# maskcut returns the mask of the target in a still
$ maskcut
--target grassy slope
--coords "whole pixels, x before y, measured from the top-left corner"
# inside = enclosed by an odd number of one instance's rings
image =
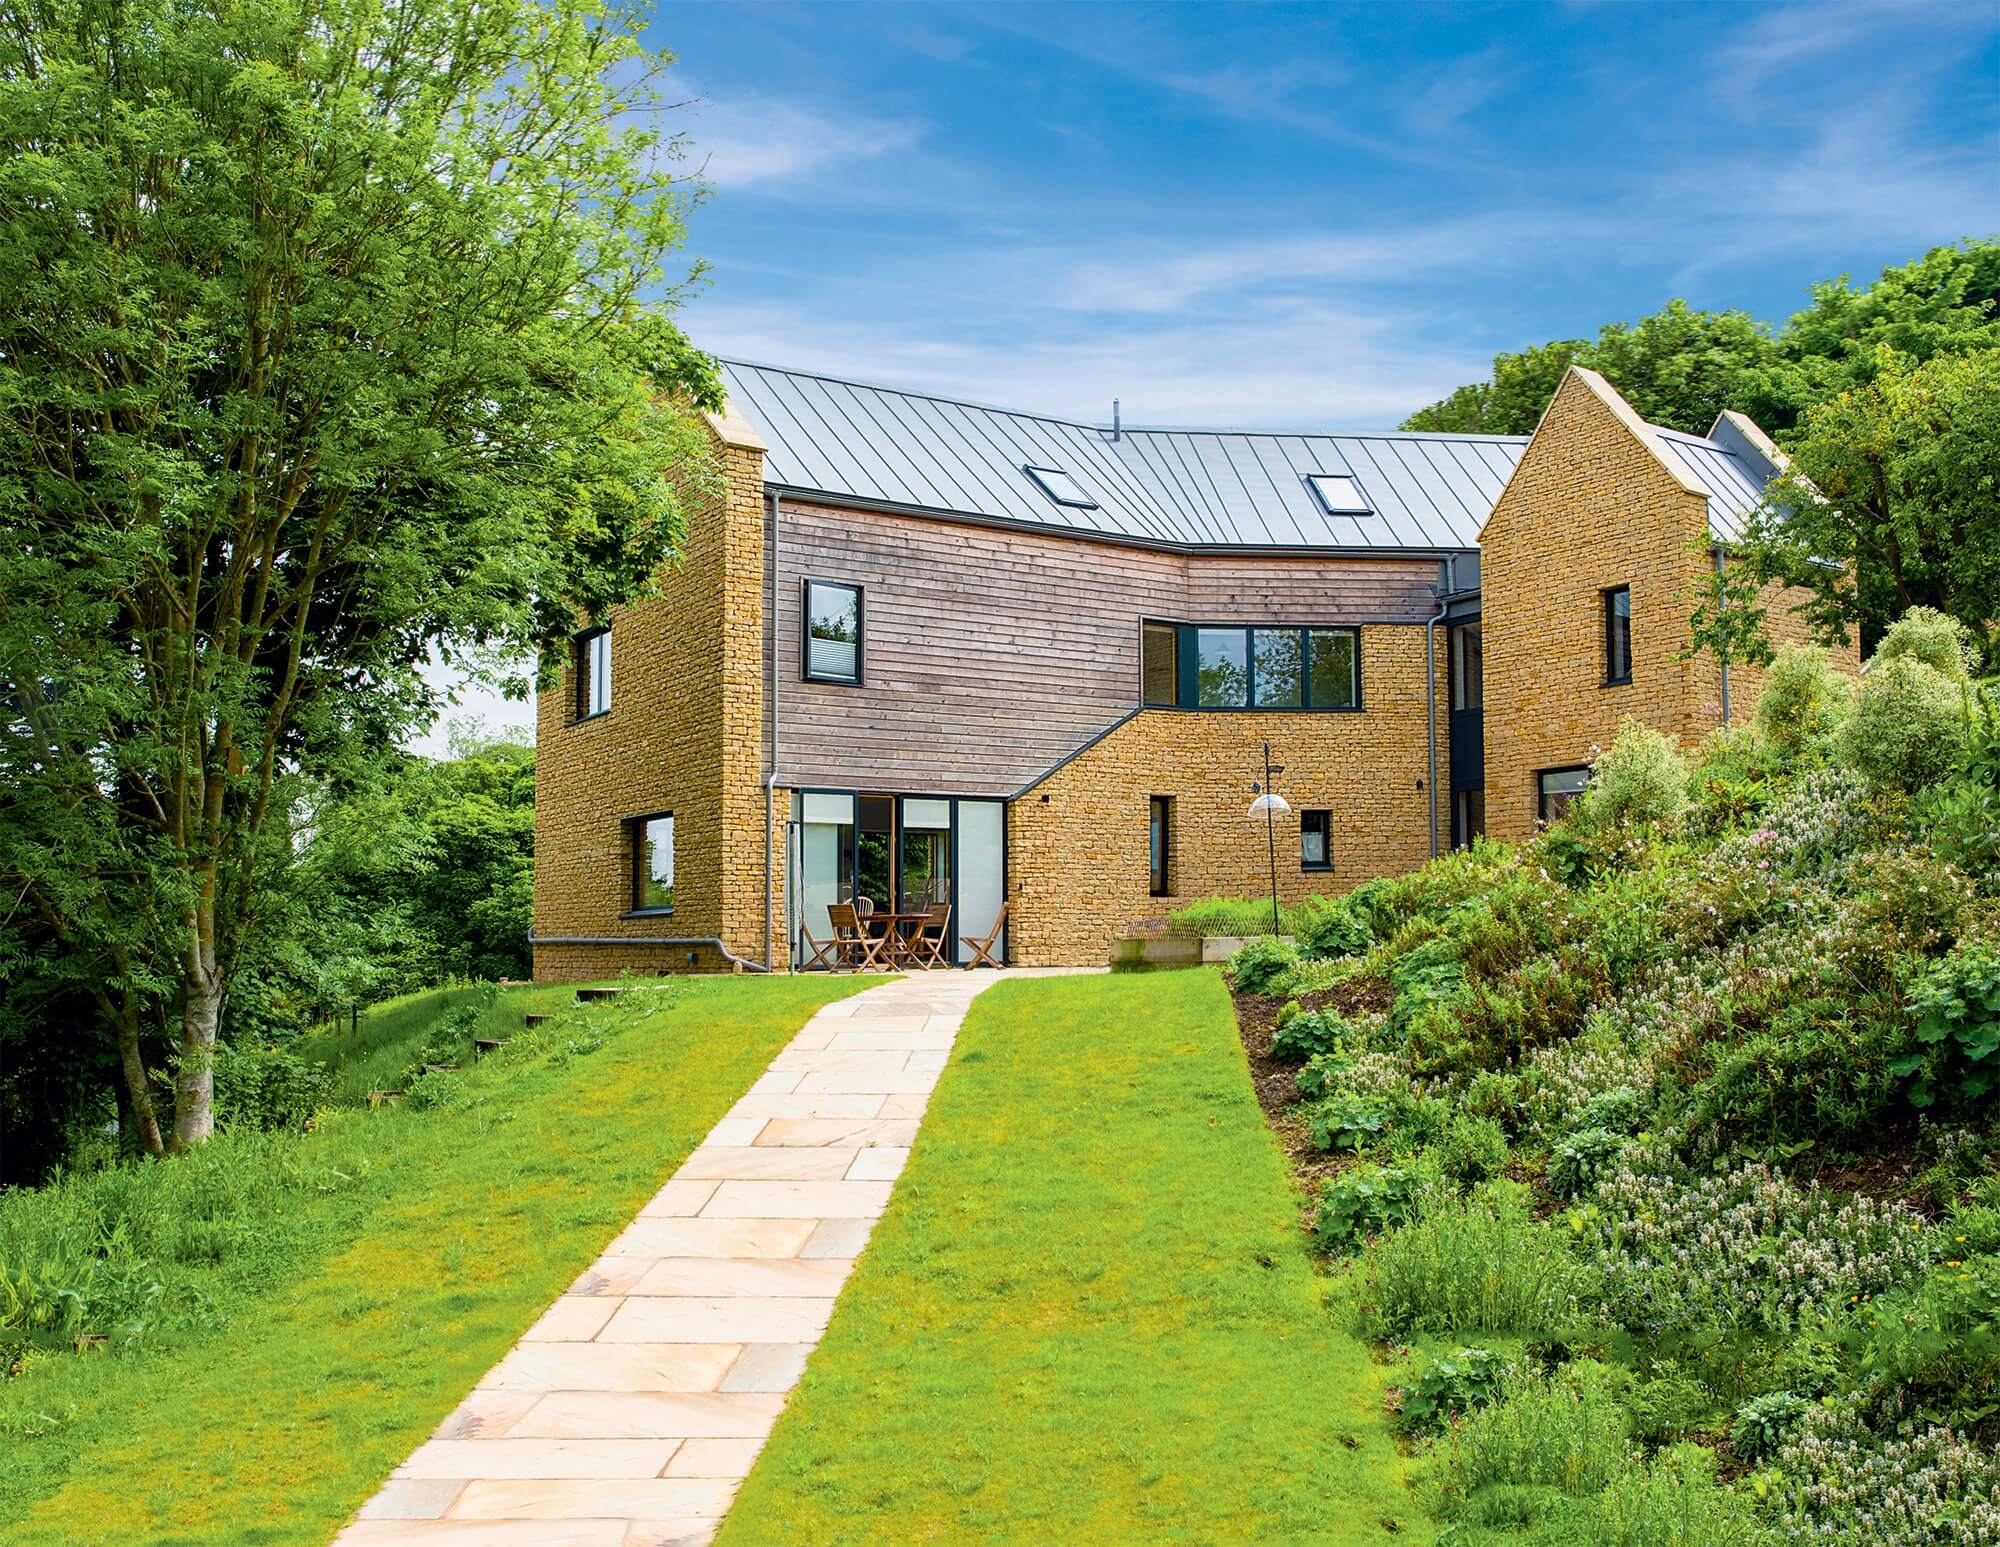
[[[365,1105],[370,1091],[393,1088],[431,1026],[449,1009],[465,1005],[483,1006],[520,999],[522,995],[500,995],[490,984],[457,988],[425,990],[388,1000],[369,1009],[354,1033],[331,1027],[301,1040],[295,1050],[304,1059],[332,1068],[336,1076],[336,1096],[342,1105]],[[489,1033],[482,1028],[480,1035],[506,1035],[505,1031]]]
[[[894,1200],[841,1302],[828,1335],[720,1537],[724,1547],[865,1542],[1390,1542],[1420,1542],[1430,1534],[1381,1419],[1382,1373],[1320,1306],[1332,1287],[1316,1277],[1296,1228],[1297,1199],[1251,1091],[1229,1000],[1214,972],[1010,982],[976,1000]]]
[[[272,1221],[264,1272],[217,1273],[213,1293],[228,1322],[222,1331],[169,1338],[131,1359],[59,1357],[0,1387],[0,1534],[9,1545],[323,1543],[652,1192],[818,1005],[857,990],[862,981],[815,979],[702,979],[687,985],[669,1008],[644,1017],[619,1004],[580,1013],[608,1042],[587,1056],[482,1063],[469,1073],[463,1100],[441,1111],[336,1112],[323,1130],[302,1140],[353,1182],[300,1205],[305,1218]],[[546,988],[508,993],[507,1017],[570,997]]]

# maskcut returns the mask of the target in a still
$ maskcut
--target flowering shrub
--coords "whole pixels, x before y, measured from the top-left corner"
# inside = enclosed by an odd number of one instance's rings
[[[1988,1547],[2000,1538],[2000,1456],[1943,1426],[1910,1422],[1907,1414],[1891,1411],[1872,1425],[1865,1419],[1866,1400],[1857,1397],[1808,1408],[1792,1437],[1780,1447],[1772,1473],[1760,1481],[1773,1498],[1775,1523],[1788,1540],[1878,1544],[1882,1547]]]
[[[1689,805],[1689,769],[1674,740],[1629,716],[1621,722],[1614,739],[1593,763],[1588,786],[1575,816],[1585,826],[1602,829],[1627,824],[1670,823],[1679,820]]]
[[[1857,685],[1854,678],[1834,667],[1826,650],[1814,645],[1791,645],[1780,651],[1772,664],[1753,714],[1757,735],[1788,761],[1811,755],[1825,755],[1841,722],[1851,710]]]
[[[1706,1324],[1768,1332],[1791,1331],[1806,1310],[1849,1298],[1857,1302],[1920,1276],[1929,1257],[1920,1218],[1904,1207],[1861,1197],[1844,1199],[1815,1187],[1802,1189],[1760,1163],[1745,1164],[1714,1175],[1684,1177],[1642,1155],[1618,1164],[1571,1219],[1602,1275],[1605,1302],[1624,1326],[1650,1329],[1687,1329]]]
[[[1951,773],[1966,747],[1968,728],[1967,695],[1963,684],[1911,655],[1876,661],[1864,682],[1853,713],[1841,729],[1839,744],[1841,759],[1878,787],[1915,792],[1939,783]]]

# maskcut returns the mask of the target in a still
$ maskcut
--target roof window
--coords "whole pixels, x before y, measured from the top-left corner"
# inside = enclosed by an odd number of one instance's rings
[[[1083,490],[1069,474],[1063,470],[1026,464],[1022,469],[1051,500],[1060,505],[1081,509],[1097,509],[1099,503]]]
[[[1373,508],[1353,476],[1345,474],[1313,473],[1305,477],[1325,513],[1332,515],[1365,515],[1373,513]]]

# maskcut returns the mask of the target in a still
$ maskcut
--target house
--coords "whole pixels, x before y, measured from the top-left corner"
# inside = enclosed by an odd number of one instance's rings
[[[1093,426],[747,363],[726,362],[727,411],[710,417],[721,477],[689,522],[685,556],[652,594],[578,637],[571,669],[539,702],[535,971],[540,980],[805,960],[804,934],[826,939],[828,905],[863,894],[884,907],[950,902],[955,936],[986,934],[1007,904],[1006,959],[1019,964],[1103,964],[1114,941],[1192,897],[1269,888],[1268,830],[1246,818],[1266,776],[1290,808],[1275,832],[1278,893],[1287,901],[1403,871],[1480,833],[1523,839],[1579,791],[1590,759],[1629,714],[1686,740],[1748,712],[1762,674],[1688,655],[1690,596],[1780,462],[1753,423],[1727,413],[1704,438],[1645,424],[1599,375],[1573,368],[1532,436],[1330,435]],[[1770,612],[1775,634],[1803,632],[1781,600]]]

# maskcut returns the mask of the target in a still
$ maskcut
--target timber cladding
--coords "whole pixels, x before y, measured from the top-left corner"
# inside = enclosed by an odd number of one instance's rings
[[[1104,965],[1112,942],[1195,898],[1214,895],[1264,896],[1271,890],[1266,826],[1246,815],[1263,775],[1263,742],[1284,770],[1272,783],[1294,810],[1276,823],[1278,893],[1288,903],[1312,893],[1343,893],[1372,876],[1404,874],[1429,858],[1424,628],[1381,624],[1362,629],[1363,711],[1352,713],[1142,711],[1009,806],[1010,960],[1023,965]],[[1149,796],[1171,797],[1170,896],[1154,897],[1149,888]],[[1301,867],[1300,812],[1318,809],[1331,814],[1333,869],[1308,872]],[[1440,770],[1445,755],[1440,705]]]
[[[1330,624],[1420,622],[1434,611],[1435,558],[1280,558],[1191,555],[893,514],[827,508],[784,497],[781,507],[777,586],[778,768],[788,786],[1008,795],[1127,714],[1139,701],[1139,622],[1148,617],[1184,622]],[[864,586],[865,688],[803,681],[800,668],[802,583],[809,578]]]

